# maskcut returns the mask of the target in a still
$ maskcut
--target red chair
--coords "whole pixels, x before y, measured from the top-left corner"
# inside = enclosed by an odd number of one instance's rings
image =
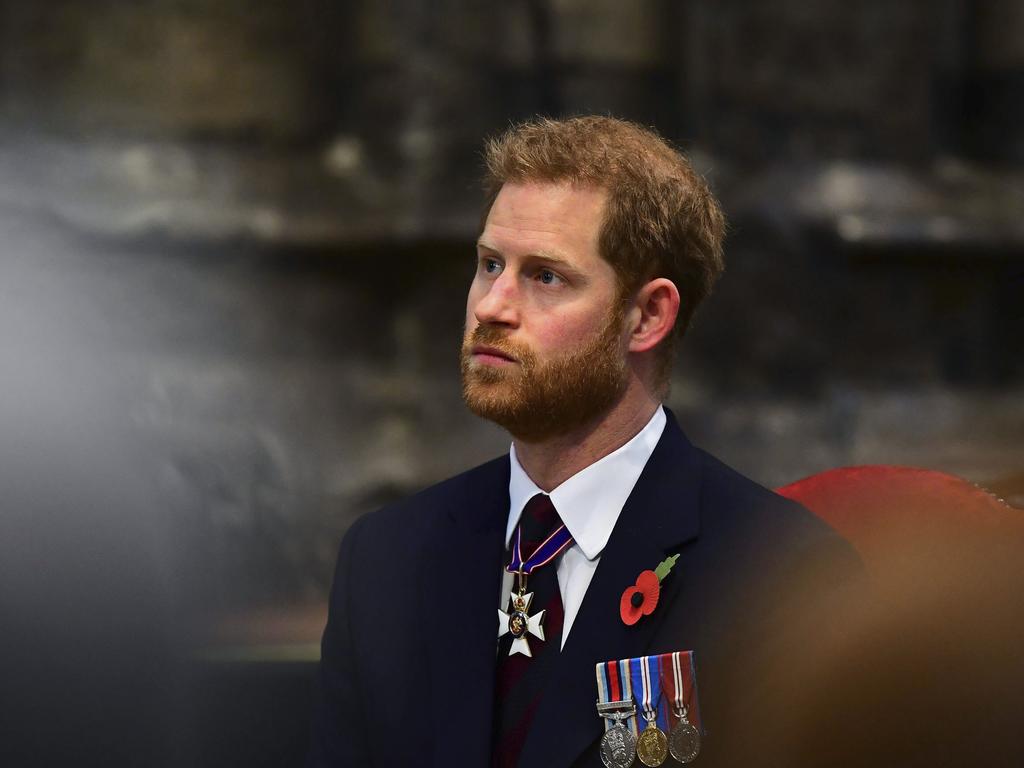
[[[1024,511],[1012,507],[988,492],[960,478],[937,471],[899,466],[877,465],[834,469],[811,476],[777,489],[778,493],[802,504],[825,521],[851,543],[861,556],[870,574],[884,563],[899,559],[909,545],[920,551],[928,546],[936,556],[949,554],[950,547],[958,550],[970,542],[985,547],[1003,544],[1024,545]]]

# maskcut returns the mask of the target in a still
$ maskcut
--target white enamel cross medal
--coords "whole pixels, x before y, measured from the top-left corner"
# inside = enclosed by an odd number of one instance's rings
[[[546,610],[542,610],[531,616],[529,612],[534,593],[526,593],[527,576],[535,569],[547,565],[555,560],[559,554],[572,544],[573,538],[563,523],[537,546],[533,553],[524,561],[521,550],[522,528],[518,526],[513,543],[512,560],[505,569],[517,578],[516,588],[510,598],[509,611],[498,610],[498,638],[510,633],[513,637],[508,656],[518,653],[532,658],[528,635],[532,635],[542,641],[546,640],[542,625]]]
[[[541,640],[545,640],[542,624],[546,610],[542,610],[531,616],[529,610],[534,593],[525,593],[525,575],[521,572],[517,572],[520,589],[510,596],[509,612],[498,610],[498,637],[502,638],[506,634],[511,634],[513,638],[509,652],[509,656],[520,653],[528,657],[532,656],[527,636],[531,634]]]

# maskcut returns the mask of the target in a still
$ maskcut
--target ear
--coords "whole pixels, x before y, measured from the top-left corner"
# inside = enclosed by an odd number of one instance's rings
[[[666,278],[655,278],[642,286],[638,291],[627,313],[630,333],[628,348],[630,352],[645,352],[655,347],[673,331],[680,307],[680,295],[674,283]]]

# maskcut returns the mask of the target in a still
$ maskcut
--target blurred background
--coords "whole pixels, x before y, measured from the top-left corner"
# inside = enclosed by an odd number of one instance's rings
[[[456,360],[480,210],[480,149],[483,138],[536,114],[608,113],[650,125],[686,150],[719,194],[730,220],[726,275],[682,347],[669,402],[692,439],[763,484],[776,486],[831,467],[868,463],[909,464],[952,472],[1024,506],[1024,3],[1020,0],[818,0],[507,0],[501,3],[413,0],[89,0],[0,0],[0,614],[4,765],[299,765],[304,755],[312,673],[338,541],[356,516],[507,450],[507,436],[463,411]]]

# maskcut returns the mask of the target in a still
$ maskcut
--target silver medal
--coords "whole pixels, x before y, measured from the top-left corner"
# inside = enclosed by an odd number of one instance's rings
[[[599,751],[602,762],[606,768],[628,768],[633,764],[636,754],[636,737],[633,732],[626,724],[636,713],[635,703],[631,699],[607,702],[597,701],[598,715],[615,723],[601,738]]]
[[[636,753],[636,739],[631,730],[620,721],[606,732],[600,741],[600,754],[602,762],[606,768],[628,768],[633,764]]]
[[[701,746],[701,739],[699,731],[687,720],[687,710],[685,707],[677,714],[679,721],[669,734],[669,751],[673,758],[684,764],[694,761],[700,752]]]

